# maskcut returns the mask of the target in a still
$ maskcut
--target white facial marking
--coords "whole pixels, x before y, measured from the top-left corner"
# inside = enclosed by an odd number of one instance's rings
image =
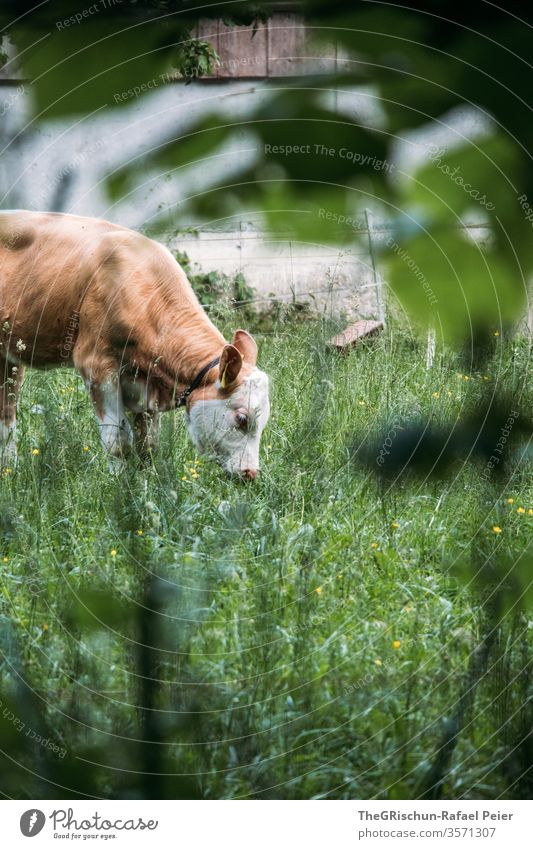
[[[270,412],[267,374],[256,368],[227,399],[216,399],[196,402],[191,408],[188,418],[188,427],[191,438],[200,452],[213,456],[228,473],[240,474],[246,470],[256,472],[259,468],[259,448],[262,432],[268,420]]]

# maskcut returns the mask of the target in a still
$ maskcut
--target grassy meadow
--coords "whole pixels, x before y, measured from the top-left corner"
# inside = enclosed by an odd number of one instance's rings
[[[433,368],[426,370],[425,345],[398,328],[344,356],[325,350],[333,328],[327,321],[279,319],[269,332],[257,332],[261,365],[271,376],[272,417],[263,438],[261,478],[247,487],[228,480],[214,464],[197,456],[187,436],[182,413],[163,415],[160,452],[148,470],[132,459],[120,474],[110,477],[84,387],[73,370],[28,374],[22,393],[19,422],[20,464],[2,470],[0,497],[0,685],[1,792],[13,797],[398,798],[439,795],[449,798],[527,798],[531,790],[531,621],[513,605],[497,610],[499,629],[490,626],[494,588],[481,586],[468,566],[477,556],[515,559],[523,553],[533,527],[532,462],[517,462],[499,491],[488,487],[479,461],[457,461],[446,478],[408,476],[387,483],[354,457],[358,445],[420,420],[452,429],[490,387],[503,386],[526,409],[532,409],[531,359],[526,340],[497,338],[489,371],[467,371],[455,353],[438,349]]]

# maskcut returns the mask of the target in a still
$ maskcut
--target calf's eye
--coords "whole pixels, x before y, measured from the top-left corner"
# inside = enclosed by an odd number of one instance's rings
[[[237,410],[235,414],[235,418],[237,426],[242,429],[246,428],[248,422],[248,418],[247,413],[241,410]]]

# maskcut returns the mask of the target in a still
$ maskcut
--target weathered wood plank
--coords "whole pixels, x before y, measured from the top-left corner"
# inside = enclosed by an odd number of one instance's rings
[[[221,63],[216,73],[217,78],[267,77],[267,27],[260,23],[254,35],[251,27],[234,27],[225,25],[221,20],[218,24],[218,51]]]
[[[336,47],[334,43],[327,44],[312,38],[312,34],[306,26],[304,18],[299,14],[276,14],[268,20],[268,76],[272,78],[314,73],[330,73],[336,71]]]
[[[252,27],[227,26],[220,20],[201,20],[195,29],[194,36],[209,41],[220,56],[220,64],[213,74],[205,76],[205,80],[244,78],[270,78],[332,72],[337,68],[337,47],[334,42],[326,43],[313,38],[301,14],[287,12],[281,13],[277,12],[264,24],[259,24],[257,31],[252,38]]]
[[[382,321],[372,320],[359,320],[349,326],[341,333],[332,338],[328,343],[328,347],[334,348],[340,351],[350,348],[358,344],[362,340],[376,335],[382,331],[384,326]]]

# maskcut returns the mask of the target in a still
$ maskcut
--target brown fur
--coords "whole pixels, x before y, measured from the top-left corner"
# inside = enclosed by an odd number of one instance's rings
[[[203,311],[183,271],[165,247],[133,231],[102,220],[50,213],[15,212],[0,214],[0,395],[0,415],[6,420],[14,417],[14,408],[5,390],[9,370],[8,360],[40,368],[61,365],[75,365],[91,387],[96,408],[99,413],[99,388],[104,382],[127,376],[146,383],[148,395],[158,410],[170,409],[174,405],[177,392],[192,381],[198,370],[224,350],[225,340]],[[195,393],[195,397],[208,397],[218,393],[213,385],[219,374],[213,368],[206,378],[207,387]],[[236,381],[242,380],[250,369],[248,362]]]

